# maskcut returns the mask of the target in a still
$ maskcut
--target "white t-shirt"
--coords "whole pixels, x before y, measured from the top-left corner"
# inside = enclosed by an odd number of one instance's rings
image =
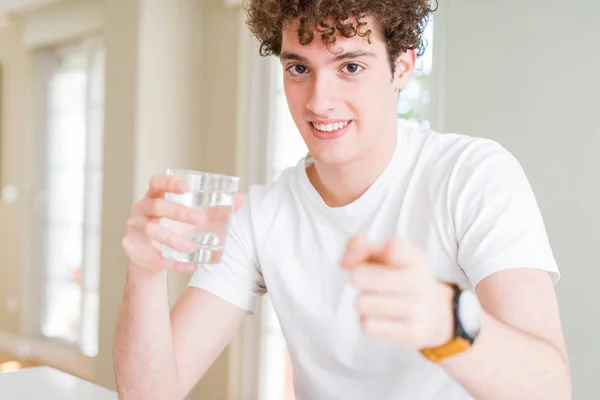
[[[382,242],[394,235],[408,238],[425,251],[431,269],[440,280],[456,282],[467,288],[475,287],[485,277],[499,270],[516,267],[538,268],[548,271],[556,283],[559,272],[550,247],[542,218],[529,182],[516,159],[506,150],[494,141],[455,134],[445,134],[411,129],[399,122],[397,147],[391,161],[375,182],[358,200],[344,207],[331,208],[325,204],[308,179],[304,159],[288,170],[274,183],[249,188],[244,207],[236,213],[232,221],[221,265],[199,266],[189,285],[205,289],[252,313],[260,296],[268,291],[287,343],[293,367],[297,400],[330,400],[399,399],[422,400],[442,399],[459,400],[472,398],[442,368],[428,361],[416,350],[406,349],[366,336],[361,328],[355,307],[356,291],[339,264],[349,236],[360,233],[373,241]]]

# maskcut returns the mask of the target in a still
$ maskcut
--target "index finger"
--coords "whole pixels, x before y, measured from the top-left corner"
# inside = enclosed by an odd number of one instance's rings
[[[183,194],[189,191],[189,185],[186,180],[180,177],[164,174],[157,174],[150,179],[149,188],[146,194],[146,197],[151,198],[160,198],[164,197],[164,194],[169,192],[174,193]]]
[[[345,253],[341,262],[342,267],[348,269],[352,269],[365,262],[379,258],[382,250],[382,246],[378,244],[369,241],[362,236],[357,235],[352,237],[348,242]]]
[[[405,238],[391,238],[383,247],[379,261],[390,266],[398,268],[421,268],[427,265],[427,261],[424,253],[407,239]]]

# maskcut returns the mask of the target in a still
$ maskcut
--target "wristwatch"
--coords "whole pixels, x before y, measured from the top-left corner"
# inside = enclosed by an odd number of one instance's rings
[[[421,349],[421,353],[432,362],[439,363],[444,359],[463,352],[469,349],[474,342],[481,328],[482,312],[482,308],[476,294],[470,290],[463,290],[455,283],[448,283],[454,291],[452,304],[453,306],[453,313],[454,329],[453,338],[447,343],[435,348],[431,348]]]

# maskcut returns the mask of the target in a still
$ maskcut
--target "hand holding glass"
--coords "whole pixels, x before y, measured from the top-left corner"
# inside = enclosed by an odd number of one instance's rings
[[[177,251],[168,246],[164,246],[162,253],[164,258],[189,263],[216,264],[220,262],[234,205],[236,201],[236,196],[239,189],[240,178],[231,176],[196,171],[168,169],[167,174],[185,179],[188,183],[190,191],[184,194],[166,193],[165,199],[199,210],[203,217],[201,224],[194,225],[183,222],[166,219],[162,219],[162,225],[183,236],[194,241],[196,247],[194,251],[188,254]]]

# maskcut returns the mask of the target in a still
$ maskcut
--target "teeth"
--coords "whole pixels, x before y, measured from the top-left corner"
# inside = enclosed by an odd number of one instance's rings
[[[325,132],[329,132],[333,131],[338,130],[348,125],[349,121],[345,121],[343,122],[337,122],[329,124],[327,124],[313,123],[313,125],[317,130]]]

